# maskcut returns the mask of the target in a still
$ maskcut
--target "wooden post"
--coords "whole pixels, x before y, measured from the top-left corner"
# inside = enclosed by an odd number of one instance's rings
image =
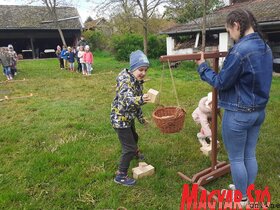
[[[217,169],[215,168],[217,164],[217,90],[214,88],[212,88],[212,110],[211,127],[212,139],[212,143],[211,148],[212,146],[211,153],[211,166],[212,170],[213,170]],[[217,74],[218,72],[218,66],[219,58],[214,58],[214,69]]]
[[[32,57],[34,60],[35,56],[35,52],[33,40],[33,37],[31,37],[30,40],[32,52]]]
[[[217,106],[217,91],[214,87],[212,90],[212,124],[211,128],[212,134],[212,142],[211,163],[211,167],[208,168],[201,171],[196,174],[191,178],[188,177],[179,171],[178,173],[182,179],[193,183],[196,183],[200,186],[208,183],[217,178],[230,172],[230,165],[225,162],[217,162]],[[168,56],[161,56],[160,59],[161,62],[173,61],[192,60],[200,60],[201,54],[199,53],[197,54],[172,55]],[[214,68],[215,72],[218,72],[218,68],[219,58],[227,56],[227,52],[209,52],[204,54],[204,59],[214,59]]]

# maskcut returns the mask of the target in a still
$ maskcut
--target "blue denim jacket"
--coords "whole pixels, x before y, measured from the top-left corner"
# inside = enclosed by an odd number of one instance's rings
[[[219,96],[218,105],[226,110],[250,112],[256,111],[264,109],[268,101],[272,78],[273,60],[272,53],[270,47],[264,43],[264,42],[257,33],[252,33],[240,39],[229,51],[222,68],[219,73],[215,73],[205,62],[198,66],[198,71],[201,78],[219,91]]]

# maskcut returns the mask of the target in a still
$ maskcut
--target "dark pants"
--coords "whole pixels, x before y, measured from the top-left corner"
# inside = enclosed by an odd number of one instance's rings
[[[136,132],[134,122],[131,127],[127,128],[116,129],[115,127],[115,131],[116,131],[122,147],[122,153],[119,168],[119,172],[126,173],[127,173],[130,163],[130,162],[135,156],[138,149],[137,142],[138,144],[138,135]]]
[[[11,67],[11,71],[12,77],[14,77],[16,72],[17,72],[17,69],[15,67]]]
[[[82,71],[82,65],[79,61],[78,63],[78,67],[77,70],[80,74]]]
[[[59,58],[60,68],[64,68],[64,62],[62,58]]]

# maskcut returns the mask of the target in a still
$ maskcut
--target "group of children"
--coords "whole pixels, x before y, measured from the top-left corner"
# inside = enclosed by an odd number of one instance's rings
[[[91,75],[92,71],[92,67],[94,60],[94,56],[91,51],[90,53],[90,49],[89,45],[85,45],[84,47],[83,45],[76,47],[78,48],[72,47],[74,48],[63,46],[62,50],[59,44],[57,47],[56,54],[59,61],[60,67],[62,69],[66,69],[72,72],[75,72],[75,59],[77,62],[77,72],[81,73],[84,75]]]
[[[17,59],[17,54],[14,50],[13,46],[10,44],[9,43],[8,47],[2,47],[0,51],[0,62],[2,63],[3,69],[3,74],[6,76],[7,80],[12,80],[17,73],[17,67],[16,69]]]

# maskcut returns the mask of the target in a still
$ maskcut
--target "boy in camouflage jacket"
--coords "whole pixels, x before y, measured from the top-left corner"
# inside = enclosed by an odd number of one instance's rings
[[[128,177],[127,173],[131,160],[136,156],[140,157],[140,155],[137,144],[138,142],[138,134],[136,133],[134,119],[137,118],[140,123],[143,124],[145,123],[141,107],[143,105],[150,100],[148,95],[143,93],[143,80],[146,74],[147,70],[149,66],[149,62],[145,54],[142,51],[138,50],[131,53],[130,58],[130,68],[122,70],[118,76],[117,79],[116,95],[112,103],[111,110],[111,123],[113,127],[117,133],[122,147],[122,153],[119,168],[116,176],[114,180],[116,183],[124,185],[129,186],[135,185],[136,181],[133,179]]]

